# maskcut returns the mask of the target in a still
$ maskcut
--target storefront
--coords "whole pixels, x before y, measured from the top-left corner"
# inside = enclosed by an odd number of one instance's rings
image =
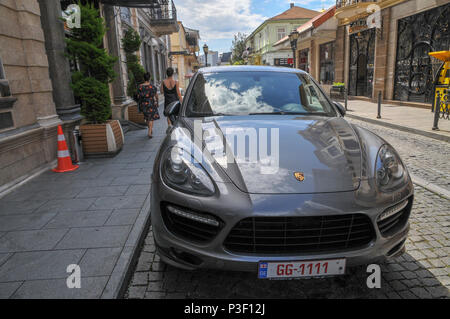
[[[446,5],[442,6],[413,15],[398,20],[397,50],[395,63],[394,100],[431,103],[433,94],[433,83],[434,77],[442,62],[429,56],[429,52],[448,50],[450,49],[450,2]]]
[[[376,3],[381,8],[376,19],[363,6],[357,12],[355,7],[343,2],[340,6],[335,15],[338,21],[335,50],[335,82],[345,82],[349,96],[368,98],[375,102],[380,91],[382,99],[394,103],[424,107],[431,107],[434,76],[440,65],[439,61],[429,56],[429,52],[450,49],[450,3],[446,0],[406,0],[389,1],[383,0]]]

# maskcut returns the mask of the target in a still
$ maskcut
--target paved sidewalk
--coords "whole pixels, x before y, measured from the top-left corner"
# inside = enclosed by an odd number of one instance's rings
[[[60,174],[48,171],[0,199],[0,298],[113,298],[119,295],[131,262],[135,254],[138,242],[148,230],[150,202],[149,193],[151,172],[156,152],[165,135],[167,123],[164,117],[155,123],[153,139],[148,139],[146,130],[133,131],[126,134],[124,148],[116,157],[103,159],[89,159],[75,172]],[[69,275],[66,271],[69,264],[78,264],[81,268],[81,289],[67,289],[66,280]]]
[[[359,100],[348,100],[348,111],[347,116],[372,123],[381,125],[425,136],[450,142],[450,120],[439,119],[439,131],[432,131],[434,116],[434,114],[428,109],[414,107],[402,106],[387,104],[382,104],[381,113],[381,119],[377,119],[377,104],[371,102]]]

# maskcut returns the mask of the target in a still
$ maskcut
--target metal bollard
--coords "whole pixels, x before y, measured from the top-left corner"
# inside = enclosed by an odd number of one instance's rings
[[[346,86],[344,89],[344,99],[345,105],[344,103],[345,107],[346,112],[348,109],[347,107],[348,103],[348,94]]]
[[[377,119],[380,119],[381,117],[381,91],[379,91],[378,94],[378,106]]]
[[[84,160],[84,156],[81,143],[83,142],[81,140],[82,138],[79,130],[78,127],[73,130],[73,136],[72,134],[73,140],[73,144],[72,142],[73,148],[73,152],[74,162],[78,164]]]
[[[434,109],[434,120],[432,130],[439,130],[438,125],[439,118],[440,114],[440,108],[441,104],[440,95],[439,93],[437,94],[436,103]]]

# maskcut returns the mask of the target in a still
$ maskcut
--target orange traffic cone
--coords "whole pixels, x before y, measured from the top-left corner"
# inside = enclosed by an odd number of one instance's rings
[[[55,172],[67,172],[76,170],[80,166],[76,165],[73,165],[72,162],[70,155],[62,129],[62,128],[59,124],[58,127],[58,164],[57,168],[52,169]]]

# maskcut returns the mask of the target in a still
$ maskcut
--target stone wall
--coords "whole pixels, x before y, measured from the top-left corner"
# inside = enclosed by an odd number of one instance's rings
[[[12,96],[18,99],[12,108],[14,127],[0,131],[0,192],[17,180],[37,169],[50,163],[56,159],[56,126],[62,122],[57,115],[52,94],[52,85],[49,75],[49,66],[45,48],[44,32],[41,25],[40,8],[37,0],[0,0],[0,55],[3,62],[6,78],[9,82]]]

